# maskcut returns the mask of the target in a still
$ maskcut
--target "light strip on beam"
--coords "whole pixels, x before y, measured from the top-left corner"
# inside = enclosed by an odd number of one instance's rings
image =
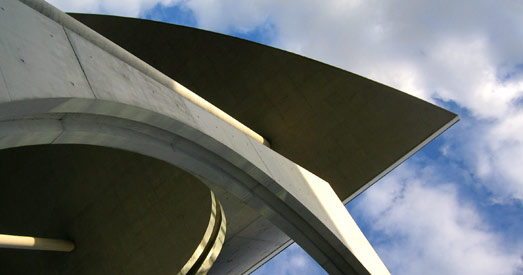
[[[0,248],[26,249],[31,250],[45,250],[52,251],[71,252],[75,247],[74,243],[70,241],[64,240],[44,238],[39,238],[27,236],[21,236],[0,234]]]

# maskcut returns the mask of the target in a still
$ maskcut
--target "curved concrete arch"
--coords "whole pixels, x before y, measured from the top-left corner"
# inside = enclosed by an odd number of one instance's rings
[[[211,137],[179,121],[145,109],[118,103],[93,99],[78,99],[53,98],[18,101],[0,104],[0,149],[42,144],[83,144],[110,147],[135,152],[165,161],[218,185],[233,194],[268,218],[302,246],[330,273],[335,274],[367,273],[366,269],[347,247],[349,237],[345,235],[337,221],[330,217],[327,208],[323,209],[327,216],[323,217],[323,221],[282,186],[259,168],[230,148]],[[287,161],[278,164],[294,165]],[[259,150],[266,147],[260,144]],[[340,214],[335,218],[344,218]],[[300,175],[294,180],[300,180]],[[331,196],[336,196],[332,191]]]
[[[268,219],[299,244],[331,274],[387,274],[387,270],[346,210],[328,183],[265,146],[227,121],[220,118],[204,106],[198,105],[178,92],[177,88],[159,82],[78,34],[70,30],[68,26],[51,20],[49,14],[64,16],[60,11],[37,1],[43,9],[36,10],[17,1],[1,1],[4,13],[0,18],[1,38],[0,49],[0,71],[2,75],[0,86],[0,149],[37,144],[86,144],[117,148],[138,153],[168,162],[225,189]]]

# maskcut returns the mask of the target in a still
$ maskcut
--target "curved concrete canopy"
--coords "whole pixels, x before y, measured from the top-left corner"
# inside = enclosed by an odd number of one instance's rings
[[[190,174],[167,163],[137,154],[104,147],[73,145],[42,145],[12,148],[0,150],[0,161],[3,173],[0,196],[0,232],[12,232],[32,236],[49,236],[74,240],[77,248],[71,253],[55,253],[30,251],[0,250],[0,274],[34,274],[38,273],[69,274],[152,274],[186,274],[192,267],[194,275],[200,267],[211,264],[204,261],[208,253],[202,253],[206,246],[211,249],[217,238],[212,236],[213,229],[221,225],[220,217],[215,200],[211,196],[208,188]],[[221,231],[221,239],[225,232]]]
[[[152,66],[186,86],[259,133],[270,141],[272,149],[298,163],[329,182],[341,200],[348,202],[428,142],[457,121],[457,115],[386,86],[334,67],[294,54],[241,39],[202,30],[147,20],[90,14],[70,14],[74,17],[129,51]],[[258,245],[249,238],[242,238],[242,233],[232,233],[225,244],[223,257],[219,258],[214,269],[218,273],[235,274],[249,269],[249,265],[265,262],[259,255],[247,256],[257,252],[261,255],[272,255],[263,249],[276,249],[273,244]],[[288,243],[283,236],[274,231],[269,239],[276,240],[283,246]],[[245,231],[254,231],[246,227]]]
[[[384,85],[354,74],[299,55],[234,37],[197,29],[147,20],[94,14],[69,14],[188,88],[237,119],[270,141],[272,149],[314,173],[329,182],[342,201],[349,201],[413,153],[457,121],[458,115]]]
[[[84,27],[44,2],[33,0],[13,1],[1,0],[0,71],[3,77],[0,86],[0,149],[41,144],[88,144],[127,150],[165,161],[224,188],[267,218],[295,240],[331,274],[387,274],[387,270],[343,206],[328,183],[266,147],[203,107],[184,97],[185,92],[173,81],[164,81],[153,68],[131,65],[136,60],[104,38]]]

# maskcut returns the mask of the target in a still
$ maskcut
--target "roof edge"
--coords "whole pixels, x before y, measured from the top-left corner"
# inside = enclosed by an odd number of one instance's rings
[[[448,122],[435,132],[429,136],[424,140],[395,162],[390,166],[368,182],[355,192],[347,198],[343,200],[343,204],[347,204],[374,184],[398,166],[405,161],[422,148],[426,145],[444,132],[460,120],[459,115],[455,114],[454,118]]]

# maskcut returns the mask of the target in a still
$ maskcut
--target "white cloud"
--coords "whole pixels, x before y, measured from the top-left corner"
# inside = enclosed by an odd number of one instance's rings
[[[67,12],[101,13],[119,15],[124,16],[137,17],[146,11],[154,7],[155,5],[160,4],[166,6],[170,6],[180,1],[178,0],[102,0],[48,0],[48,2],[60,9]]]
[[[480,180],[480,184],[490,189],[493,193],[493,200],[502,203],[511,202],[511,200],[516,200],[523,201],[523,163],[523,111],[509,111],[504,119],[491,122],[485,122],[483,126],[478,126],[463,137],[461,141],[461,146],[466,150],[460,150],[465,154],[469,154],[466,158],[471,165],[471,169]]]
[[[442,178],[435,174],[440,172],[427,167],[408,166],[403,165],[376,185],[371,192],[364,193],[356,208],[372,227],[374,231],[384,234],[387,241],[375,244],[376,249],[393,274],[513,274],[521,263],[517,251],[511,251],[504,246],[501,238],[490,230],[472,205],[465,203],[458,198],[457,191],[454,184],[441,184]]]
[[[267,8],[273,4],[269,2],[259,1],[228,1],[206,0],[193,0],[184,2],[184,5],[193,11],[201,28],[210,29],[221,32],[225,32],[233,29],[240,32],[247,32],[263,24],[268,18]]]
[[[293,243],[289,247],[278,254],[269,262],[262,266],[253,273],[253,275],[262,274],[274,274],[297,275],[311,275],[328,274],[323,269],[310,258],[297,244]]]

